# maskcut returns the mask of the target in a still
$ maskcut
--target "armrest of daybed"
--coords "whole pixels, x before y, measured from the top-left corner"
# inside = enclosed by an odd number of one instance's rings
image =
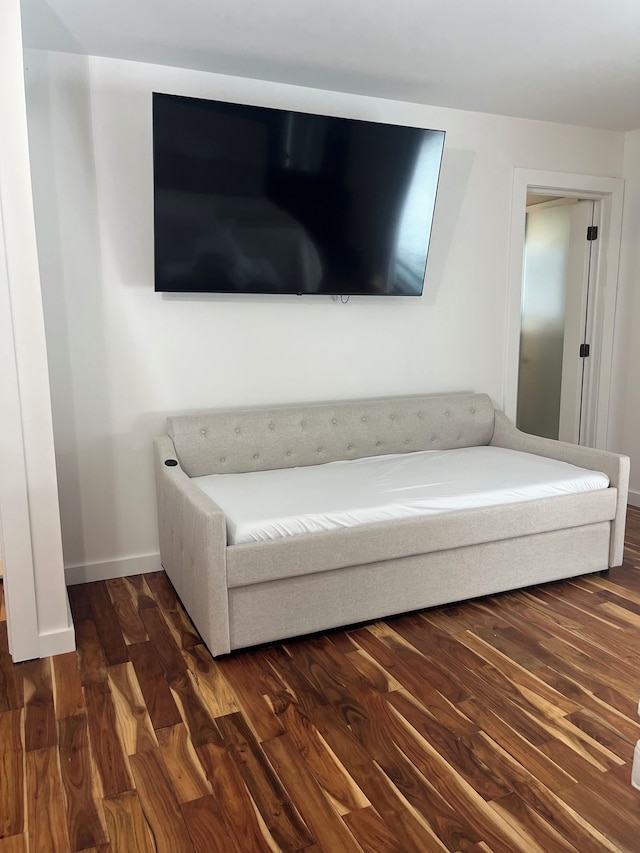
[[[609,477],[610,486],[617,489],[616,514],[612,523],[609,566],[619,566],[623,560],[624,543],[630,467],[630,460],[628,456],[527,434],[516,428],[502,411],[495,411],[494,433],[491,445],[530,453],[560,460],[587,469],[601,471]]]
[[[167,466],[166,460],[177,460],[173,442],[167,435],[155,439],[154,444],[161,560],[165,570],[204,641],[215,656],[230,652],[227,575],[226,564],[226,523],[224,513],[212,499],[194,485],[179,464]]]

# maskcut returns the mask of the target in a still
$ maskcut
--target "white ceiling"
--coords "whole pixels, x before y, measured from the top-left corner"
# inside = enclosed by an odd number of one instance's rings
[[[123,58],[443,106],[616,130],[640,129],[640,0],[429,0],[22,0],[24,43],[27,47]]]

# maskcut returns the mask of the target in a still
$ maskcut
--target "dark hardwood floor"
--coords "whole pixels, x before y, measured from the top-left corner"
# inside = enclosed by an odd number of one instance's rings
[[[79,653],[14,665],[7,652],[4,608],[0,599],[0,853],[83,851],[186,852],[318,851],[516,853],[567,851],[640,851],[640,793],[629,785],[633,748],[640,735],[640,509],[629,509],[625,566],[604,575],[593,575],[239,653],[214,662],[196,634],[163,573],[70,587]]]

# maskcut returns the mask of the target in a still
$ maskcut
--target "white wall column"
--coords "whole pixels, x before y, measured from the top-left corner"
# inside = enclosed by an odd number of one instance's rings
[[[46,347],[35,232],[28,147],[19,0],[4,0],[0,38],[0,329],[2,368],[0,375],[0,402],[4,426],[0,434],[0,515],[10,649],[15,661],[73,650],[74,635],[65,588]]]

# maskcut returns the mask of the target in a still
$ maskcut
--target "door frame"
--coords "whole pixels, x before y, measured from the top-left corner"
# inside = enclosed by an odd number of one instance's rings
[[[527,192],[596,200],[600,200],[599,245],[593,300],[593,344],[599,348],[599,362],[592,376],[587,405],[591,405],[593,415],[592,446],[607,450],[611,399],[611,372],[613,359],[614,327],[617,296],[624,186],[622,179],[549,171],[515,168],[513,178],[508,280],[503,407],[508,417],[515,421],[517,406],[518,376],[523,278],[526,200]]]

